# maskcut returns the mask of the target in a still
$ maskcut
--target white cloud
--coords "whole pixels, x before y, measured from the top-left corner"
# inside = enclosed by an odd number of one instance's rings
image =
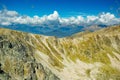
[[[3,10],[1,10],[0,13],[0,24],[3,25],[11,25],[12,23],[17,24],[23,24],[35,26],[41,26],[46,27],[44,26],[51,27],[66,27],[70,26],[68,27],[73,26],[73,27],[76,26],[80,26],[95,25],[101,25],[99,24],[107,25],[120,24],[120,18],[117,18],[113,15],[115,14],[107,13],[103,13],[97,16],[91,15],[93,16],[87,16],[85,19],[84,17],[79,15],[80,16],[74,17],[75,16],[67,18],[60,17],[57,11],[54,11],[53,14],[48,15],[44,15],[41,17],[40,17],[36,15],[32,17],[28,16],[21,15],[15,11]]]
[[[108,24],[108,25],[112,23],[113,24],[115,23],[113,23],[116,18],[115,17],[113,14],[107,13],[105,14],[104,12],[103,14],[99,16],[99,22],[103,23],[104,24]]]
[[[98,16],[87,16],[86,23],[84,24],[89,25],[93,25],[98,23],[98,18],[99,20]]]
[[[18,16],[18,13],[15,11],[9,11],[5,9],[1,11],[0,10],[0,15],[6,17],[4,16],[9,17],[13,17]]]
[[[47,16],[47,19],[50,20],[57,20],[59,17],[59,15],[57,11],[54,11],[54,13]]]
[[[5,26],[12,24],[9,22],[1,22],[1,25],[7,25]]]

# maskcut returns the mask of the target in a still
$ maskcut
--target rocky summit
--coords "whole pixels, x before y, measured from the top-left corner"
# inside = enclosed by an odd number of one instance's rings
[[[0,31],[0,80],[120,80],[120,26],[118,25],[106,28],[93,32],[85,31],[87,32],[81,32],[76,34],[69,37],[62,38],[58,38],[50,36],[37,35],[35,34],[27,33],[1,28]]]

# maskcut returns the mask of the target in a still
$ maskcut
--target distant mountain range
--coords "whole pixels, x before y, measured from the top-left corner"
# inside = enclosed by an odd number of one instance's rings
[[[70,36],[74,34],[79,32],[88,30],[91,31],[99,30],[99,29],[107,27],[106,25],[94,25],[90,26],[92,25],[85,26],[81,26],[73,27],[69,26],[61,27],[53,27],[55,28],[48,27],[34,26],[25,25],[21,24],[14,24],[7,26],[3,26],[1,25],[0,27],[5,28],[7,28],[15,30],[19,30],[20,31],[32,33],[45,35],[49,36],[64,37]]]

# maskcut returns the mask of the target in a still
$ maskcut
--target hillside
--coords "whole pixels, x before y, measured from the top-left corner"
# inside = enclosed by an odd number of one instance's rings
[[[3,80],[120,80],[120,30],[120,26],[118,25],[119,26],[114,26],[103,29],[93,32],[87,32],[79,33],[74,36],[70,37],[60,38],[46,36],[27,33],[20,32],[1,28],[0,31],[0,79]]]

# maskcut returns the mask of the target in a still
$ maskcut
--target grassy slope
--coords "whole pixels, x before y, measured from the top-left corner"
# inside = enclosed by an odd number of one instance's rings
[[[43,62],[45,62],[46,66],[51,68],[50,69],[55,73],[63,79],[64,77],[64,73],[63,75],[59,73],[61,73],[64,72],[65,68],[69,68],[70,67],[66,65],[72,65],[72,63],[75,65],[79,64],[77,62],[78,60],[81,61],[86,64],[91,64],[94,66],[95,63],[100,63],[101,65],[98,70],[100,72],[96,72],[97,74],[97,76],[91,77],[91,75],[92,69],[87,68],[85,71],[85,75],[89,77],[88,78],[92,79],[105,80],[111,79],[115,80],[120,79],[120,68],[117,66],[120,66],[120,26],[116,26],[112,27],[104,29],[94,32],[82,34],[78,35],[72,36],[72,38],[59,38],[43,36],[36,35],[30,34],[14,31],[4,29],[0,29],[0,34],[2,35],[6,35],[8,40],[9,40],[12,42],[17,42],[21,41],[24,45],[28,45],[33,47],[36,51],[37,50],[49,58],[47,60],[42,57],[41,55],[34,53],[33,54],[38,61],[43,63],[44,64]],[[78,79],[82,77],[81,75],[79,76],[77,75],[77,77],[79,78],[71,78],[71,80],[73,80]],[[117,63],[115,64],[113,66],[113,63]],[[118,56],[115,55],[117,54]],[[65,78],[68,79],[70,78]],[[79,65],[78,67],[80,67]],[[82,67],[84,67],[83,65]],[[73,68],[75,68],[74,66]],[[67,73],[66,71],[65,73]],[[76,75],[77,73],[76,71]],[[82,79],[84,80],[84,78]],[[82,66],[82,63],[81,64]],[[72,75],[72,72],[71,73]]]

